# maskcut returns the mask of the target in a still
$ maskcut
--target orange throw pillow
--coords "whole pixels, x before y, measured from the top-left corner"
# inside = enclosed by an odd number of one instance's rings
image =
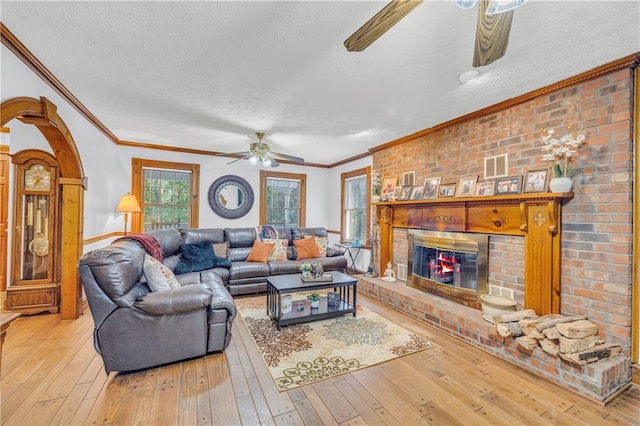
[[[255,262],[266,263],[270,254],[274,247],[276,243],[267,243],[255,240],[251,250],[246,260],[248,262]]]
[[[296,247],[297,255],[297,260],[301,260],[305,259],[316,258],[320,256],[319,250],[314,238],[308,238],[293,240],[294,246]]]

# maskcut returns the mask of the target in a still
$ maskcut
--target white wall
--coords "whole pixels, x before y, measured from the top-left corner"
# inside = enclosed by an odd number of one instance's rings
[[[129,147],[117,146],[45,83],[5,47],[0,46],[1,67],[0,72],[0,101],[22,96],[37,98],[46,97],[58,107],[58,113],[68,127],[77,147],[89,183],[85,196],[84,239],[123,230],[123,215],[115,211],[121,195],[131,191],[131,158],[138,158],[200,164],[201,169],[200,184],[200,209],[199,214],[201,227],[246,227],[258,225],[259,215],[259,198],[260,168],[250,167],[247,162],[241,161],[227,166],[228,158]],[[369,158],[331,169],[281,164],[277,171],[307,174],[307,226],[323,226],[333,230],[340,230],[340,173],[370,165],[372,160]],[[209,186],[219,177],[228,174],[241,176],[249,182],[254,190],[255,200],[252,210],[242,218],[231,220],[219,218],[211,209],[207,200]],[[26,149],[35,148],[53,152],[47,142],[35,127],[14,120],[7,124],[10,129],[10,154]],[[112,240],[103,240],[85,247],[85,252],[108,244]],[[358,264],[369,265],[368,257],[361,254]],[[11,242],[9,241],[9,260],[7,265],[11,264]],[[8,212],[12,212],[12,194]],[[338,237],[332,236],[333,243]],[[11,228],[11,216],[8,222]]]

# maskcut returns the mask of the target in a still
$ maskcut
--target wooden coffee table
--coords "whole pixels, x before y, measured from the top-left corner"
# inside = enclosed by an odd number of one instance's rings
[[[292,274],[267,277],[267,313],[275,322],[279,331],[283,326],[341,316],[351,312],[355,318],[356,314],[357,279],[337,271],[327,272],[332,275],[334,281],[326,282],[303,282],[300,274]],[[297,292],[322,290],[329,288],[340,294],[340,301],[334,306],[329,307],[327,303],[327,297],[322,297],[318,308],[311,308],[309,301],[305,299],[293,300],[291,312],[282,313],[282,296],[288,294]],[[299,306],[304,308],[298,311]]]

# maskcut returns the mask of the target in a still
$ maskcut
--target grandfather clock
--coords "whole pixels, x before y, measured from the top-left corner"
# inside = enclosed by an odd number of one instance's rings
[[[56,314],[59,309],[60,291],[58,257],[59,233],[58,229],[59,201],[59,170],[56,158],[46,152],[38,150],[25,150],[12,155],[12,161],[15,165],[15,181],[13,224],[12,278],[7,289],[7,310],[31,314],[47,311]]]

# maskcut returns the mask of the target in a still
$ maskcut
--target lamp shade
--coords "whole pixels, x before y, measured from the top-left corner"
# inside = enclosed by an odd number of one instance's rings
[[[117,207],[117,212],[142,212],[135,196],[128,193],[122,196],[119,203]]]

